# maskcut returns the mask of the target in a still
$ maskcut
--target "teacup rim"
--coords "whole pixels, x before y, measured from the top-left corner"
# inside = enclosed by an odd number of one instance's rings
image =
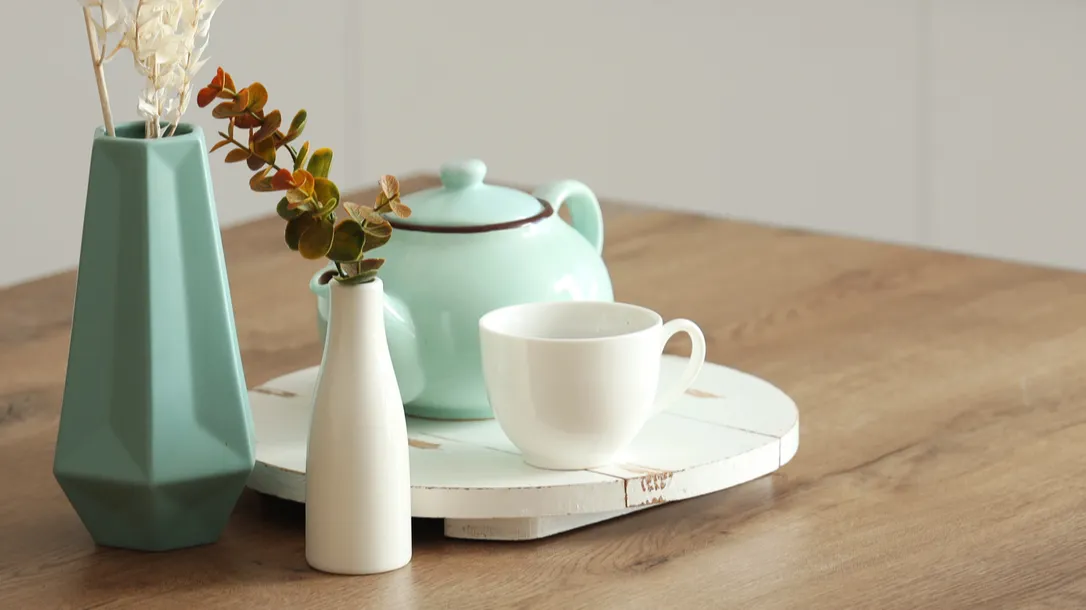
[[[567,344],[601,342],[632,337],[651,332],[663,325],[663,316],[651,308],[633,303],[617,301],[566,300],[564,301],[539,301],[513,304],[499,307],[486,312],[479,320],[479,329],[498,336],[520,340],[541,343]],[[652,321],[649,325],[626,332],[592,337],[549,337],[513,332],[495,327],[493,321],[503,315],[507,315],[511,312],[538,309],[562,308],[565,307],[602,307],[619,308],[644,314]]]

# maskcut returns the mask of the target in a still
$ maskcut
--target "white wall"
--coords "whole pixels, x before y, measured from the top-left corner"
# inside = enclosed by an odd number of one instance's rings
[[[603,195],[727,215],[900,240],[915,238],[916,18],[911,2],[872,2],[868,0],[776,0],[746,1],[554,0],[542,2],[404,0],[363,5],[364,82],[370,87],[363,100],[366,168],[372,172],[438,166],[444,159],[465,155],[481,156],[494,176],[527,184],[553,178],[579,178]],[[412,24],[385,32],[379,23]]]
[[[930,167],[930,192],[924,203],[930,208],[930,231],[923,237],[944,248],[1086,269],[1086,79],[1086,2],[1075,0],[933,0],[927,43],[931,56],[929,77],[925,82],[930,138],[923,154]]]
[[[714,214],[1086,270],[1086,169],[1086,3],[1079,0],[618,0],[536,2],[401,0],[365,4],[359,14],[362,48],[365,177],[437,166],[445,159],[468,155],[483,157],[495,178],[525,183],[563,177],[583,179],[603,195]]]
[[[95,128],[102,123],[81,10],[75,0],[42,0],[20,3],[17,22],[0,39],[0,76],[4,93],[0,98],[4,150],[0,173],[6,196],[0,202],[0,287],[74,267],[78,260],[91,142]],[[346,35],[349,27],[344,18],[349,0],[307,0],[303,2],[256,0],[226,0],[212,22],[209,61],[200,77],[201,86],[209,80],[220,63],[240,81],[262,80],[270,92],[270,104],[281,109],[288,120],[299,106],[310,111],[306,134],[316,146],[328,146],[338,153],[335,168],[353,166],[347,141],[358,142],[346,115],[347,68]],[[278,198],[249,192],[245,167],[223,164],[221,150],[212,158],[212,173],[221,223],[228,225],[273,212]],[[129,56],[121,55],[106,66],[115,122],[136,120],[137,79]],[[210,147],[223,124],[193,102],[184,119],[202,126]],[[299,88],[294,78],[312,75],[316,65],[328,77],[303,81],[307,87]],[[252,43],[279,40],[279,44]]]
[[[336,172],[346,187],[371,183],[381,174],[434,170],[446,159],[476,155],[489,163],[491,179],[530,184],[567,176],[588,182],[599,195],[763,222],[1086,269],[1086,241],[1078,236],[1086,221],[1086,27],[1086,3],[1076,0],[558,0],[546,2],[399,0],[395,2],[226,0],[213,24],[207,79],[220,62],[242,80],[263,79],[285,115],[304,104],[310,112],[309,137],[337,150]],[[0,206],[6,239],[0,241],[0,286],[71,267],[77,263],[90,137],[100,118],[78,5],[64,1],[23,3],[18,34],[0,39],[0,69],[5,83],[34,83],[34,92],[0,96],[7,148],[0,172],[8,195]],[[224,225],[270,213],[275,199],[248,192],[245,171],[222,164],[219,152],[211,165]],[[109,66],[117,118],[135,118],[132,69],[123,59]],[[256,23],[279,45],[251,49]],[[207,111],[192,107],[186,119],[215,130]],[[291,89],[295,75],[308,79],[309,88]],[[32,44],[48,32],[51,45]]]

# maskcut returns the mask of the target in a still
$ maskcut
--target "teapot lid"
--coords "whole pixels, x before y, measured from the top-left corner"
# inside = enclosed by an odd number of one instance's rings
[[[441,186],[403,195],[402,201],[413,210],[408,218],[388,218],[395,228],[443,232],[472,232],[511,228],[550,216],[554,212],[550,205],[525,192],[511,188],[485,184],[486,165],[478,158],[444,163],[440,169]]]

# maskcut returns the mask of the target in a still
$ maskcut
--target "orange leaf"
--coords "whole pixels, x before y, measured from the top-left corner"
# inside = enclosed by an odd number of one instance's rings
[[[212,153],[224,146],[230,144],[230,141],[224,139],[215,144],[209,151],[209,153]]]
[[[226,75],[222,67],[218,67],[216,74],[213,78],[209,87],[215,89],[220,90],[224,87]]]
[[[256,118],[249,114],[243,114],[237,117],[236,122],[236,127],[243,129],[248,129],[259,128],[263,119],[263,115],[261,111]]]
[[[215,98],[218,92],[218,91],[210,87],[207,87],[200,90],[197,97],[197,103],[200,108],[203,108],[210,104]]]
[[[249,107],[250,101],[250,92],[248,89],[244,89],[239,91],[235,100],[235,111],[239,114]]]
[[[250,189],[257,192],[269,192],[274,190],[272,183],[272,178],[267,176],[271,169],[271,167],[265,167],[264,169],[254,174],[250,180]]]
[[[312,174],[305,170],[296,170],[292,177],[297,189],[304,193],[308,196],[312,196],[314,192],[315,179]]]
[[[225,73],[224,77],[224,82],[222,87],[230,91],[236,91],[236,87],[234,81],[229,73]]]
[[[399,198],[396,198],[389,201],[392,210],[394,214],[402,218],[408,218],[411,214],[411,209],[406,205],[401,202]]]
[[[247,88],[249,94],[246,100],[245,108],[255,111],[259,111],[263,109],[268,99],[268,93],[264,85],[259,82],[255,82]]]
[[[286,169],[280,169],[272,178],[272,185],[275,190],[287,190],[295,187],[292,175],[290,171]]]
[[[267,138],[274,134],[281,124],[282,118],[279,110],[274,110],[264,118],[263,122],[259,130],[253,135],[252,140],[258,142]]]
[[[244,109],[238,107],[236,102],[228,101],[224,101],[215,106],[212,111],[212,116],[216,118],[223,119],[233,117],[246,116],[248,115],[243,115]],[[241,126],[240,121],[238,126]]]
[[[270,165],[275,163],[276,159],[276,151],[273,142],[269,139],[260,140],[258,141],[253,138],[251,133],[250,138],[250,149],[254,155],[259,157],[265,161]]]
[[[382,192],[389,199],[394,199],[399,193],[400,186],[395,176],[389,175],[385,175],[380,178],[379,184]]]
[[[375,271],[381,267],[386,260],[382,258],[370,258],[359,261],[359,268],[362,272],[369,271]]]
[[[248,151],[238,148],[232,150],[226,155],[225,160],[228,163],[234,163],[246,160],[250,157]],[[262,159],[260,163],[263,163]]]

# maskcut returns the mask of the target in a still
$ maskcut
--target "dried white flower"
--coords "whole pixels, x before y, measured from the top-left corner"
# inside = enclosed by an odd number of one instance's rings
[[[137,0],[133,10],[122,0],[77,0],[85,9],[96,72],[122,49],[130,50],[136,71],[147,80],[137,100],[137,111],[147,124],[147,138],[172,135],[187,108],[195,76],[208,60],[202,56],[207,45],[211,19],[223,0]],[[112,33],[119,33],[119,40],[112,52],[106,54],[106,37]],[[108,100],[104,93],[104,81],[99,73],[99,86],[103,99],[103,112],[108,115]],[[161,127],[163,121],[171,125],[169,131],[163,135]],[[95,8],[100,14],[100,20],[89,16]],[[101,42],[100,49],[91,33]]]

